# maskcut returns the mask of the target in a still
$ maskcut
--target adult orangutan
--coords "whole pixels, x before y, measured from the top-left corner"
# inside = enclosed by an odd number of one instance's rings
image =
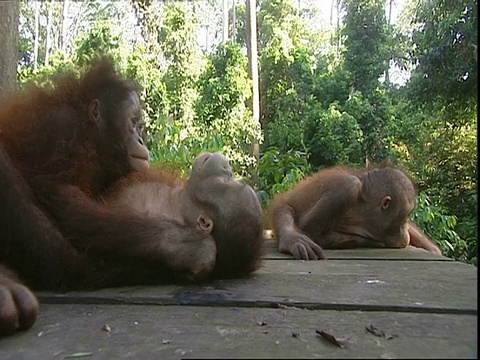
[[[409,244],[423,248],[435,254],[441,254],[439,247],[423,233],[409,217],[415,206],[416,190],[414,183],[404,172],[389,166],[357,170],[340,166],[322,170],[301,182],[288,192],[277,195],[269,206],[268,219],[279,245],[279,251],[292,254],[295,258],[307,260],[314,259],[326,259],[323,249],[332,249],[362,247],[376,247],[403,248]]]
[[[116,72],[112,63],[106,59],[96,64],[79,79],[71,74],[55,79],[50,87],[32,87],[26,91],[15,93],[0,104],[0,333],[9,333],[19,328],[27,328],[33,324],[38,313],[38,303],[30,290],[23,286],[22,281],[37,289],[66,289],[87,283],[84,269],[88,268],[93,272],[102,266],[76,251],[51,219],[51,215],[38,202],[38,195],[48,197],[51,192],[74,186],[84,199],[96,199],[117,180],[134,171],[148,169],[148,152],[135,127],[135,121],[142,115],[136,87]]]
[[[102,200],[119,181],[126,180],[133,172],[148,170],[148,152],[136,129],[135,123],[142,113],[136,87],[116,72],[111,62],[103,60],[91,68],[79,79],[70,74],[54,81],[53,87],[36,87],[13,96],[0,105],[0,335],[31,327],[38,316],[39,305],[31,289],[66,290],[152,282],[168,277],[200,281],[211,273],[213,257],[217,268],[216,254],[221,253],[210,233],[174,220],[140,216],[134,209]]]

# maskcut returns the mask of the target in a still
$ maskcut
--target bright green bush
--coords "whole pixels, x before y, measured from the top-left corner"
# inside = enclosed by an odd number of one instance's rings
[[[363,137],[363,133],[355,119],[349,114],[339,109],[338,103],[332,103],[326,111],[319,105],[310,110],[305,121],[305,144],[309,151],[311,164],[317,167],[321,167],[332,166],[337,164],[352,165],[356,165],[361,164],[364,160],[362,155]]]
[[[416,207],[412,215],[412,219],[421,227],[430,238],[437,242],[445,256],[451,257],[461,261],[477,264],[477,255],[472,253],[473,249],[476,253],[476,244],[474,249],[467,241],[461,239],[455,230],[458,220],[455,215],[449,215],[441,205],[434,204],[426,193],[422,192],[418,194]]]
[[[308,157],[304,152],[291,150],[284,152],[280,152],[278,148],[273,147],[268,149],[261,154],[258,169],[260,176],[260,186],[259,195],[263,208],[267,207],[269,202],[275,195],[289,190],[297,183],[312,173],[312,169],[308,161]]]

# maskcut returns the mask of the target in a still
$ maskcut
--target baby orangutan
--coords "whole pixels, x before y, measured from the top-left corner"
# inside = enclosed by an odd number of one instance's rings
[[[218,278],[241,277],[259,268],[263,245],[263,214],[258,198],[250,186],[234,179],[232,170],[227,159],[221,153],[202,153],[195,159],[190,178],[186,181],[166,171],[154,170],[133,174],[122,181],[107,195],[106,200],[113,207],[130,209],[143,218],[149,218],[178,224],[178,228],[187,227],[192,229],[192,237],[178,237],[171,240],[173,246],[163,245],[164,262],[174,271],[190,280],[199,280],[212,277]]]
[[[309,260],[326,258],[323,249],[333,249],[363,247],[403,248],[410,244],[427,250],[436,254],[441,254],[439,247],[421,231],[409,217],[415,206],[416,190],[413,181],[400,170],[388,166],[369,169],[357,170],[338,166],[332,168],[324,169],[297,184],[292,190],[276,196],[270,205],[268,214],[275,238],[279,241],[279,251],[292,254],[295,258]]]

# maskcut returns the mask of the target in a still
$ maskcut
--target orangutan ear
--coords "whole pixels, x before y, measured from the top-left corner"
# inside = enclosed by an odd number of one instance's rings
[[[382,210],[386,210],[388,208],[391,201],[392,200],[390,196],[385,196],[382,200],[381,204],[381,208]]]
[[[205,215],[201,214],[197,217],[197,224],[201,230],[205,232],[210,234],[213,231],[214,223],[213,219]]]
[[[89,107],[89,111],[90,119],[91,120],[98,125],[99,123],[100,125],[101,117],[100,106],[100,102],[98,99],[94,99],[91,103]]]

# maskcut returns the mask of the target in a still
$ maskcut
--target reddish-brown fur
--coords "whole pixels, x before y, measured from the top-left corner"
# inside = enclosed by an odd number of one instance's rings
[[[185,181],[177,177],[149,171],[136,175],[135,171],[144,171],[148,166],[148,153],[134,123],[142,114],[135,86],[118,74],[110,62],[103,60],[94,66],[79,79],[71,74],[55,80],[52,87],[35,87],[25,92],[14,94],[0,106],[0,335],[31,327],[38,316],[39,304],[30,289],[62,290],[96,288],[109,286],[150,283],[174,279],[199,281],[209,276],[239,276],[255,269],[258,251],[247,244],[238,252],[231,248],[257,234],[259,229],[253,225],[256,233],[245,231],[236,238],[223,240],[215,234],[200,230],[191,224],[178,222],[178,214],[173,211],[166,217],[148,216],[120,201],[122,192],[133,191],[132,197],[141,196],[142,192],[135,193],[134,187],[149,179],[165,190],[158,191],[158,201],[173,188],[184,186]],[[223,206],[235,203],[235,198]],[[241,209],[233,213],[242,215]],[[232,254],[223,250],[224,245]]]
[[[143,158],[134,164],[146,163],[148,153],[131,122],[131,117],[141,114],[135,86],[116,72],[112,63],[107,60],[100,61],[79,79],[69,74],[54,80],[51,86],[33,86],[24,91],[13,94],[0,105],[0,334],[13,332],[17,329],[27,328],[33,324],[38,313],[38,303],[32,293],[21,282],[36,289],[63,289],[104,286],[129,281],[130,265],[120,268],[110,267],[107,260],[93,258],[79,251],[70,243],[68,231],[54,220],[55,215],[67,209],[48,206],[48,199],[58,193],[63,193],[75,207],[75,199],[70,197],[70,188],[74,188],[80,202],[93,201],[118,179],[134,171],[129,143],[133,143],[135,155]],[[95,215],[87,207],[82,215],[85,221],[96,221]]]
[[[174,220],[143,216],[130,207],[114,205],[104,200],[119,181],[134,184],[139,180],[127,178],[137,170],[148,168],[148,152],[136,130],[134,119],[141,116],[140,102],[134,86],[115,71],[112,62],[102,60],[78,79],[71,74],[54,80],[52,87],[33,87],[27,91],[14,94],[0,105],[0,335],[28,328],[34,324],[39,310],[38,302],[29,288],[56,290],[80,289],[132,284],[151,283],[171,279],[201,280],[211,271],[212,263],[220,269],[215,258],[217,247],[211,235],[188,224],[181,224]],[[172,183],[183,179],[171,178]],[[249,266],[246,260],[243,270]],[[170,187],[169,179],[164,186]]]
[[[0,108],[0,142],[12,161],[26,179],[47,176],[56,182],[76,185],[85,192],[97,195],[120,177],[130,172],[132,168],[126,158],[125,138],[126,124],[121,105],[136,88],[117,74],[110,63],[102,62],[85,74],[81,81],[70,74],[57,79],[54,86],[46,87],[34,87],[7,100]],[[97,98],[101,99],[103,107],[108,110],[106,116],[113,121],[105,121],[101,124],[88,120],[89,105]],[[108,132],[99,130],[100,126],[108,127]],[[112,148],[119,145],[119,150]]]
[[[157,169],[134,174],[120,181],[106,196],[107,203],[131,210],[143,217],[150,217],[159,220],[167,218],[177,221],[180,225],[200,229],[211,234],[215,242],[216,250],[212,253],[206,244],[193,245],[192,249],[203,262],[198,264],[203,270],[209,267],[204,263],[211,257],[214,268],[205,275],[212,277],[242,277],[259,268],[263,247],[263,215],[259,201],[251,187],[234,179],[228,160],[219,153],[203,153],[198,156],[194,164],[191,176],[187,179],[171,171]],[[198,222],[199,217],[211,222],[213,228],[205,229]],[[181,261],[183,256],[177,255],[176,260]],[[202,250],[205,255],[198,255]],[[188,239],[181,241],[186,244]],[[190,254],[186,259],[191,259]]]
[[[399,170],[389,166],[365,169],[354,169],[339,166],[331,168],[324,169],[297,184],[292,190],[276,196],[270,205],[268,218],[275,237],[279,242],[279,251],[291,254],[300,259],[326,259],[323,249],[362,247],[387,247],[400,248],[410,244],[440,254],[440,249],[408,218],[415,205],[416,189],[412,179]]]

